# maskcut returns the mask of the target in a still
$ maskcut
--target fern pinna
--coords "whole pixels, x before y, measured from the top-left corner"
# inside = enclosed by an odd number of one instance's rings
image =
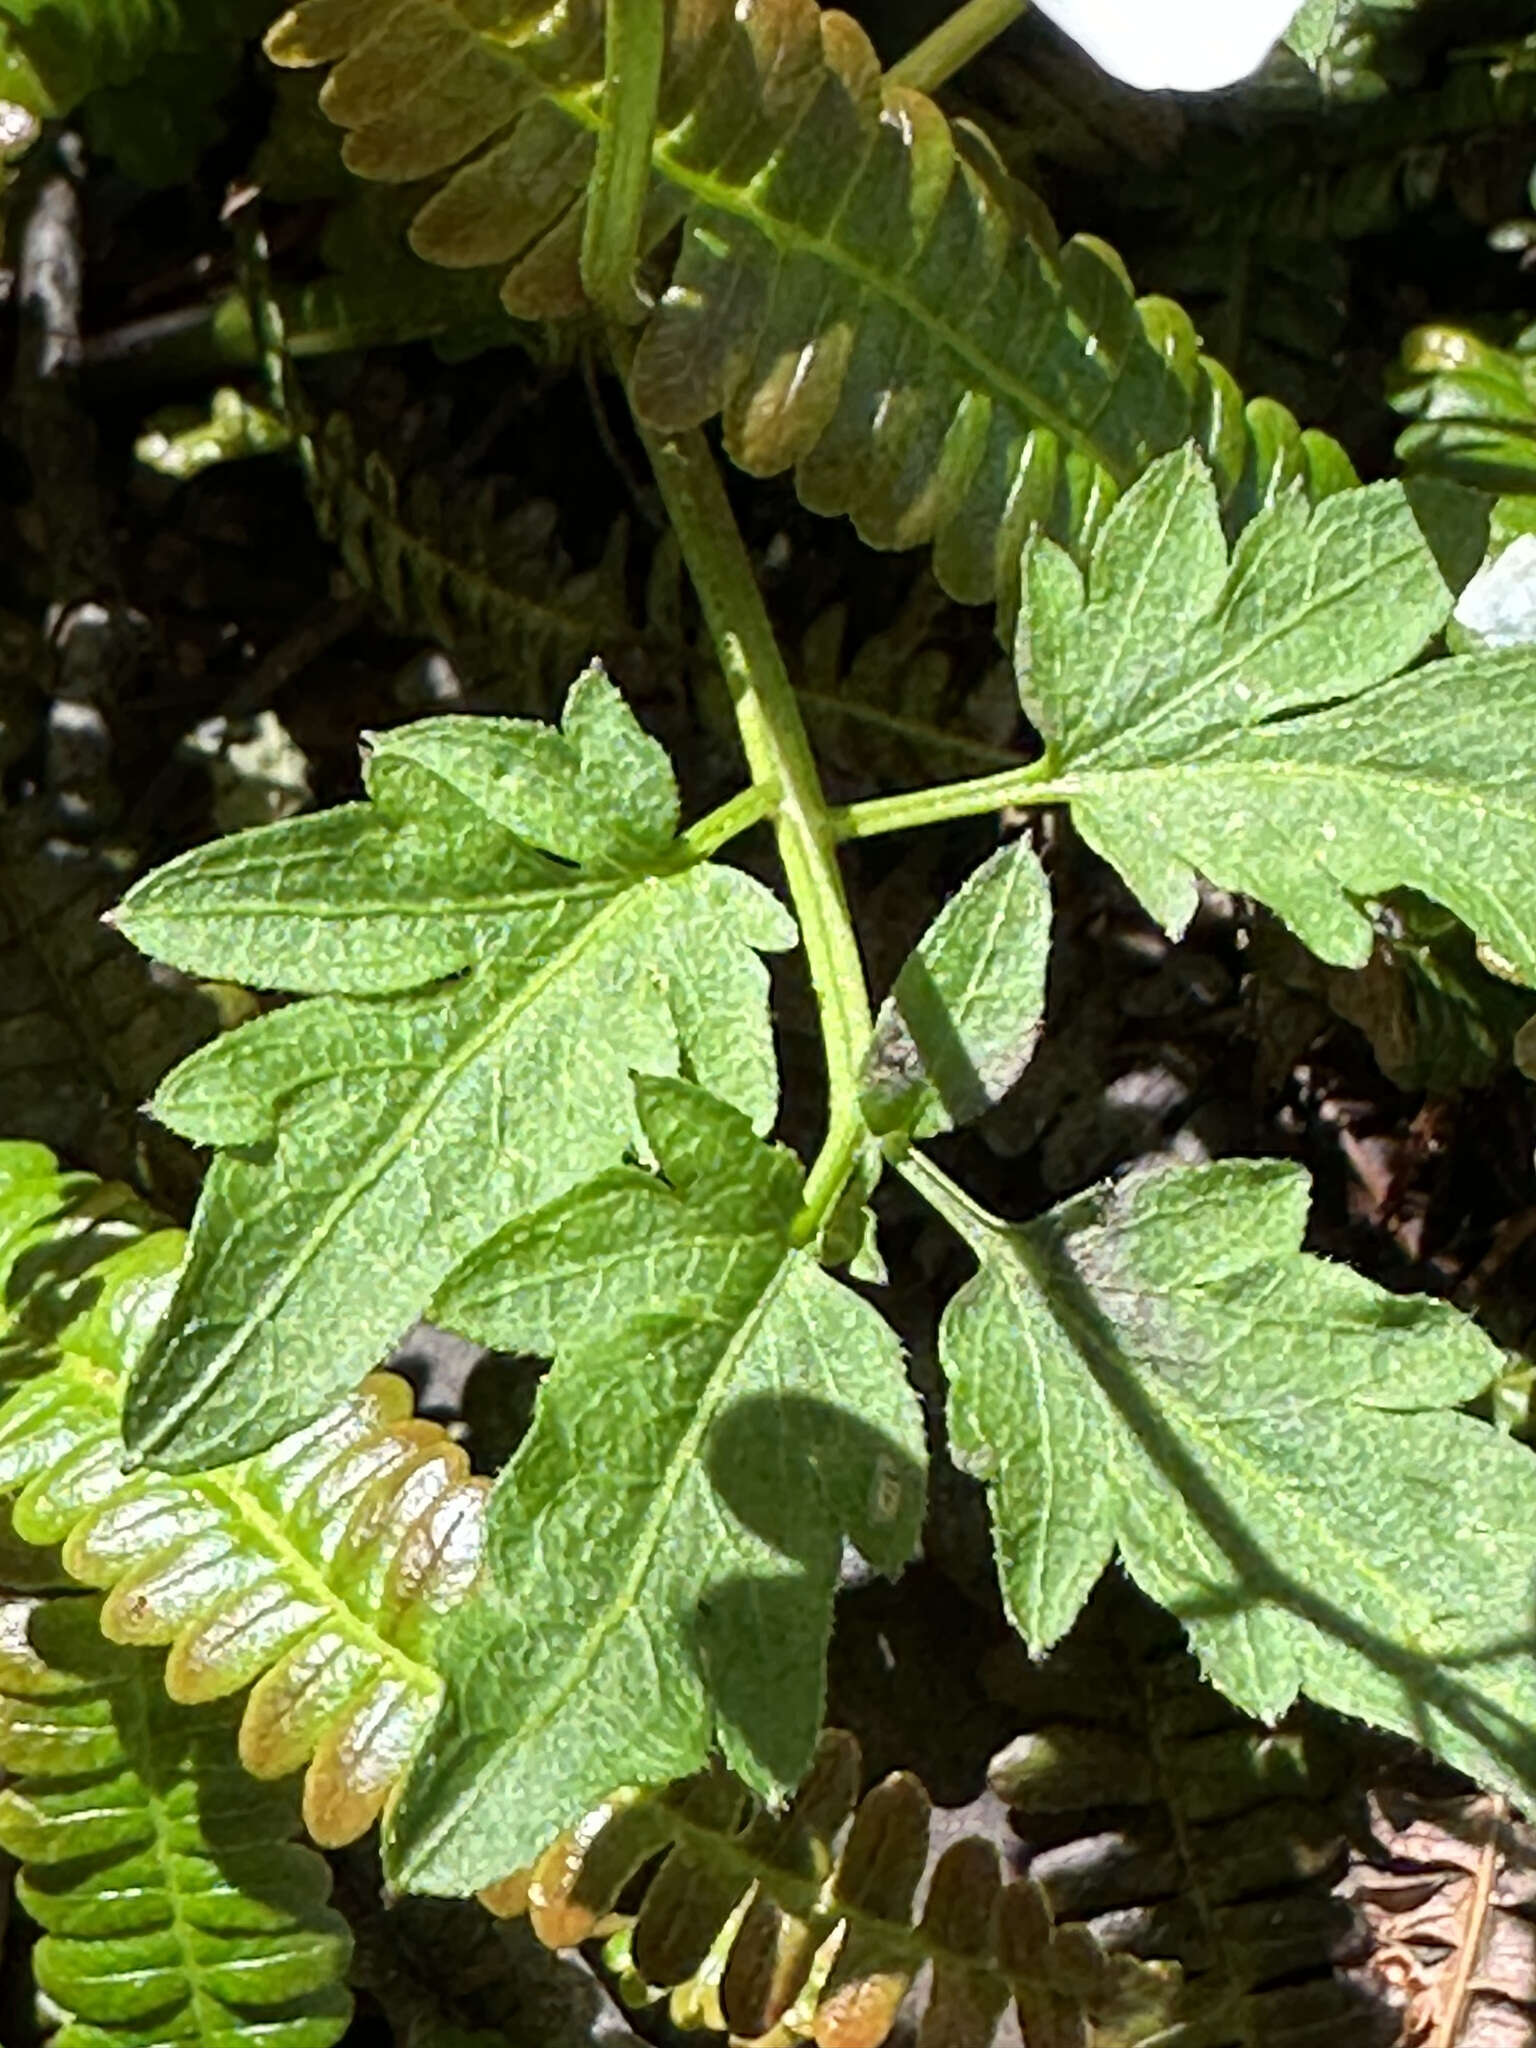
[[[859,1799],[860,1757],[857,1741],[841,1731],[826,1732],[806,1780],[781,1814],[755,1812],[730,1774],[716,1770],[651,1797],[622,1794],[555,1841],[534,1866],[484,1895],[494,1911],[528,1914],[541,1939],[558,1946],[606,1933],[608,1957],[631,2003],[651,2002],[666,1994],[676,2024],[725,2030],[741,2041],[810,2039],[820,2048],[881,2048],[919,1971],[932,1969],[922,2039],[953,2048],[986,2048],[1010,2005],[1031,2048],[1122,2048],[1163,2035],[1177,1999],[1177,1972],[1109,1953],[1083,1928],[1056,1929],[1038,1886],[1003,1882],[995,1849],[969,1836],[936,1849],[927,1794],[913,1776],[895,1773]],[[646,1874],[639,1906],[614,1910],[642,1868]]]
[[[352,2006],[343,1982],[351,1943],[345,1921],[329,1906],[330,1872],[318,1853],[291,1840],[299,1821],[291,1787],[260,1784],[241,1767],[233,1741],[237,1710],[225,1703],[185,1712],[165,1698],[156,1658],[105,1640],[93,1598],[0,1604],[0,1763],[10,1779],[0,1797],[0,1845],[20,1862],[19,1900],[44,1933],[34,1952],[35,1981],[66,2014],[53,2048],[213,2048],[259,2037],[279,2048],[329,2048],[346,2029]]]
[[[365,1831],[394,1787],[435,1708],[441,1687],[429,1655],[433,1628],[472,1580],[479,1558],[484,1484],[468,1477],[465,1455],[436,1425],[412,1419],[410,1390],[401,1379],[375,1375],[316,1423],[248,1462],[186,1477],[125,1469],[119,1426],[124,1367],[141,1345],[182,1256],[182,1233],[158,1228],[125,1191],[59,1172],[42,1147],[0,1147],[0,1223],[7,1303],[0,1353],[7,1395],[0,1409],[0,1491],[12,1495],[15,1533],[35,1546],[56,1546],[75,1581],[107,1591],[100,1626],[117,1643],[166,1646],[165,1689],[182,1704],[246,1697],[237,1716],[240,1758],[258,1777],[278,1779],[305,1768],[303,1819],[317,1842],[342,1844]]]
[[[849,514],[871,545],[900,549],[932,542],[939,582],[962,601],[1014,603],[1017,547],[1033,527],[1086,544],[1118,496],[1155,456],[1194,435],[1211,461],[1228,513],[1237,523],[1296,479],[1319,496],[1355,481],[1344,451],[1267,400],[1245,405],[1229,375],[1202,354],[1188,317],[1169,300],[1136,301],[1119,258],[1090,236],[1060,246],[1037,200],[1005,175],[972,130],[952,127],[925,95],[883,80],[867,36],[849,17],[802,0],[709,1],[672,8],[641,243],[653,250],[682,222],[683,253],[640,338],[630,385],[639,414],[661,430],[690,426],[722,411],[727,450],[753,475],[793,469],[802,500],[816,512]],[[585,304],[579,264],[586,192],[604,119],[601,0],[473,8],[431,0],[307,0],[273,27],[267,47],[278,63],[333,65],[321,104],[349,132],[345,161],[366,178],[437,181],[411,228],[418,254],[450,267],[503,266],[507,308],[531,319],[574,313]]]
[[[0,7],[0,96],[42,117],[66,114],[100,88],[132,84],[157,59],[235,47],[271,19],[265,0],[4,0]]]

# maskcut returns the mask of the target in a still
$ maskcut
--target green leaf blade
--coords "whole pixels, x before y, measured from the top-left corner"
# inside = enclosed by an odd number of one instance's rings
[[[863,1109],[872,1129],[883,1132],[903,1127],[928,1137],[980,1115],[1006,1095],[1029,1061],[1042,1029],[1051,923],[1049,887],[1032,849],[1022,840],[1002,850],[974,872],[941,913],[904,965],[876,1023],[862,1081]]]
[[[1021,690],[1047,741],[1051,793],[1066,799],[1081,830],[1171,933],[1183,930],[1196,908],[1196,876],[1266,902],[1326,961],[1360,966],[1373,943],[1369,899],[1409,886],[1456,913],[1517,979],[1536,980],[1536,752],[1529,746],[1536,673],[1528,648],[1483,652],[1398,673],[1445,620],[1450,597],[1401,486],[1379,485],[1341,493],[1311,511],[1296,497],[1279,503],[1244,530],[1219,593],[1211,597],[1215,493],[1196,456],[1188,452],[1156,465],[1116,509],[1084,582],[1048,542],[1026,551],[1020,640]],[[1203,603],[1191,610],[1179,575],[1185,565]]]
[[[371,794],[385,807],[395,802],[402,767],[414,772],[405,784],[408,805],[419,775],[429,777],[457,794],[492,823],[525,842],[582,867],[623,871],[652,866],[668,851],[678,826],[677,789],[665,751],[644,733],[599,664],[592,665],[569,691],[559,732],[528,720],[429,718],[372,738],[366,777]]]
[[[569,882],[560,872],[465,806],[441,804],[432,817],[396,825],[371,806],[358,804],[242,832],[180,856],[134,886],[113,914],[113,922],[141,950],[193,974],[302,993],[388,994],[420,987],[473,965],[506,939],[508,924],[568,898]]]
[[[1208,1676],[1250,1713],[1277,1719],[1299,1693],[1421,1740],[1484,1781],[1527,1791],[1536,1781],[1536,1679],[1529,1637],[1536,1466],[1528,1450],[1457,1410],[1497,1375],[1500,1354],[1447,1303],[1388,1295],[1351,1273],[1300,1253],[1301,1177],[1281,1165],[1236,1163],[1129,1176],[1016,1231],[992,1223],[914,1169],[975,1250],[983,1272],[947,1311],[940,1342],[962,1445],[987,1444],[1004,1595],[1018,1626],[1040,1648],[1071,1619],[1066,1603],[1042,1598],[1042,1501],[1092,1502],[1094,1544],[1112,1539],[1131,1574],[1184,1623]],[[1079,1540],[1074,1587],[1085,1587],[1090,1546]]]
[[[422,1312],[455,1265],[501,1226],[616,1165],[635,1138],[629,1072],[690,1072],[765,1129],[777,1111],[777,1074],[760,949],[792,943],[794,925],[764,888],[740,872],[666,857],[655,871],[558,867],[491,822],[474,836],[442,839],[461,872],[460,896],[496,884],[479,863],[502,847],[540,864],[535,881],[475,937],[476,956],[458,978],[386,996],[329,995],[273,1013],[210,1047],[167,1079],[154,1108],[174,1128],[223,1148],[208,1174],[172,1310],[134,1374],[124,1413],[130,1446],[175,1470],[252,1455],[347,1391]],[[440,779],[411,755],[407,728],[383,808],[345,820],[337,847],[297,863],[317,901],[331,890],[334,927],[352,944],[358,900],[378,882],[371,839],[412,831],[388,805],[408,801],[452,823],[470,809],[464,792],[449,791],[435,814]],[[566,720],[585,752],[546,730],[576,782],[556,792],[585,832],[583,775],[597,775],[596,815],[609,819],[607,775],[652,748],[604,679],[592,673],[577,686]],[[531,726],[514,747],[486,721],[464,719],[462,737],[431,721],[422,756],[473,763],[489,804],[500,786],[528,796],[517,747],[547,752]],[[207,885],[215,919],[271,907],[270,877],[242,871]],[[310,986],[332,971],[335,947],[311,976],[302,934],[292,980]],[[666,804],[641,779],[634,801],[659,830]],[[284,907],[272,937],[280,952],[295,936]],[[365,930],[357,959],[390,962]],[[181,913],[195,922],[200,885],[193,879]]]
[[[618,1783],[655,1784],[700,1767],[716,1744],[742,1779],[765,1796],[786,1792],[806,1766],[820,1725],[832,1593],[845,1534],[881,1569],[895,1571],[913,1549],[922,1514],[922,1431],[895,1337],[870,1308],[788,1243],[800,1179],[791,1162],[758,1143],[745,1121],[680,1082],[641,1082],[641,1115],[673,1187],[640,1175],[610,1176],[549,1215],[478,1263],[481,1301],[493,1270],[504,1276],[500,1328],[555,1339],[556,1362],[542,1388],[533,1428],[492,1495],[489,1584],[452,1626],[442,1646],[449,1696],[392,1820],[388,1851],[397,1882],[436,1893],[473,1889],[506,1874]],[[709,1167],[696,1141],[678,1153],[680,1126],[696,1119],[713,1134]],[[604,1260],[602,1240],[644,1250]],[[563,1273],[544,1264],[554,1244],[567,1247]]]

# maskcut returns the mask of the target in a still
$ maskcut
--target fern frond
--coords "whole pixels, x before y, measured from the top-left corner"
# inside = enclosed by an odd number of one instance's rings
[[[1334,1963],[1365,1944],[1348,1905],[1333,1894],[1356,1815],[1344,1747],[1329,1725],[1313,1716],[1271,1730],[1243,1717],[1202,1680],[1176,1626],[1120,1587],[1105,1586],[1068,1642],[1041,1666],[1012,1648],[990,1673],[991,1689],[1019,1709],[1025,1730],[992,1762],[992,1788],[1009,1803],[1028,1875],[1040,1883],[1059,1921],[1089,1931],[1114,1951],[1178,1964],[1183,1976],[1176,2016],[1202,2048],[1276,2048],[1284,2042],[1349,2042],[1353,2048],[1384,2048],[1393,2035],[1379,2008]]]
[[[1403,342],[1400,379],[1390,398],[1394,408],[1411,422],[1399,437],[1396,451],[1405,468],[1496,493],[1536,492],[1536,326],[1529,327],[1506,348],[1467,330],[1443,324],[1416,328]]]
[[[349,419],[337,413],[314,439],[313,492],[321,531],[335,542],[350,573],[402,631],[435,639],[483,671],[517,678],[526,709],[544,700],[597,649],[609,652],[637,636],[628,614],[626,590],[627,528],[618,525],[595,569],[573,573],[561,557],[548,502],[533,502],[505,515],[498,512],[495,481],[448,495],[431,476],[421,473],[402,485],[380,453],[360,454]]]
[[[0,1083],[9,1133],[49,1144],[107,1174],[141,1180],[172,1200],[191,1196],[194,1178],[187,1148],[140,1116],[141,1107],[165,1071],[219,1029],[219,1007],[210,993],[181,976],[151,970],[129,945],[102,923],[102,913],[120,896],[132,859],[109,844],[74,844],[62,835],[53,806],[42,797],[19,804],[0,820]]]
[[[1348,241],[1383,232],[1446,197],[1482,226],[1494,223],[1518,203],[1531,163],[1531,127],[1536,120],[1536,63],[1519,64],[1477,48],[1457,55],[1442,82],[1334,108],[1313,119],[1275,123],[1264,131],[1262,146],[1217,127],[1202,131],[1181,154],[1175,171],[1127,186],[1128,203],[1175,211],[1188,233],[1211,228],[1213,208],[1222,221],[1242,220],[1252,235],[1316,243]]]
[[[1319,495],[1355,480],[1344,452],[1267,400],[1246,406],[1228,374],[1201,354],[1189,318],[1167,300],[1136,301],[1118,257],[1091,237],[1059,247],[1038,203],[922,94],[884,82],[867,36],[849,17],[802,0],[706,0],[673,8],[644,239],[650,251],[684,221],[682,254],[639,343],[630,385],[641,415],[662,431],[690,427],[722,411],[727,450],[752,474],[793,470],[801,498],[814,512],[850,514],[866,542],[895,550],[932,542],[940,584],[962,601],[1013,604],[1017,549],[1032,526],[1083,546],[1123,488],[1158,454],[1194,436],[1208,455],[1234,523],[1296,478]],[[321,105],[349,133],[345,161],[363,177],[437,181],[411,228],[418,254],[451,267],[507,266],[502,299],[515,314],[549,318],[581,309],[581,219],[602,111],[602,0],[511,0],[474,10],[449,0],[304,0],[269,32],[268,52],[283,65],[332,64]]]
[[[63,117],[97,88],[130,85],[157,57],[216,49],[257,33],[271,17],[262,0],[0,0],[0,95],[42,118]]]
[[[0,1147],[0,1276],[6,1308],[0,1323],[0,1374],[9,1391],[0,1412],[0,1494],[12,1495],[15,1532],[29,1544],[61,1546],[64,1567],[77,1582],[107,1590],[100,1625],[116,1643],[168,1646],[164,1683],[173,1701],[199,1704],[251,1689],[238,1718],[240,1759],[257,1777],[280,1778],[305,1767],[304,1820],[317,1842],[336,1845],[364,1833],[390,1795],[436,1709],[440,1686],[428,1649],[437,1621],[465,1594],[478,1566],[484,1485],[468,1476],[466,1455],[437,1425],[412,1419],[410,1390],[402,1379],[378,1374],[316,1423],[248,1462],[188,1476],[123,1470],[119,1422],[124,1367],[155,1318],[183,1246],[180,1232],[144,1233],[144,1217],[87,1176],[61,1176],[40,1146]]]
[[[605,1933],[625,1998],[642,2004],[669,1992],[671,2016],[678,2025],[726,2028],[736,2040],[813,2040],[824,2048],[881,2048],[919,1971],[932,1967],[924,2036],[952,2048],[986,2048],[1013,2002],[1025,2040],[1120,2048],[1160,2034],[1178,1986],[1172,1970],[1108,1955],[1084,1929],[1056,1928],[1037,1885],[1003,1883],[995,1850],[976,1838],[952,1842],[932,1865],[920,1914],[913,1907],[930,1860],[932,1824],[927,1794],[910,1774],[895,1774],[858,1801],[860,1750],[851,1734],[827,1731],[809,1775],[784,1814],[748,1813],[743,1789],[723,1770],[684,1782],[659,1795],[619,1795],[552,1845],[534,1868],[485,1895],[493,1911],[527,1915],[544,1943],[559,1948]],[[639,1907],[616,1914],[615,1904],[642,1866],[653,1863]]]
[[[0,1763],[13,1780],[0,1795],[0,1846],[21,1861],[18,1900],[44,1932],[32,1955],[38,1985],[69,2014],[52,2048],[237,2048],[258,2038],[270,2048],[327,2048],[343,2034],[352,2010],[344,1979],[351,1945],[345,1921],[329,1907],[330,1873],[317,1853],[290,1840],[298,1819],[290,1789],[258,1785],[241,1770],[234,1749],[235,1708],[225,1705],[189,1713],[171,1706],[160,1687],[156,1660],[103,1641],[91,1599],[67,1598],[42,1603],[10,1601],[0,1608]]]

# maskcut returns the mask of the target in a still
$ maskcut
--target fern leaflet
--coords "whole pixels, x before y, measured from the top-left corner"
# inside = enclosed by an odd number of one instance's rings
[[[98,1632],[94,1601],[70,1597],[41,1604],[13,1600],[0,1609],[0,1762],[13,1778],[0,1797],[0,1845],[21,1861],[18,1900],[45,1932],[33,1955],[38,1984],[69,2013],[53,2048],[232,2048],[258,2037],[272,2048],[328,2048],[346,2029],[352,2006],[343,1981],[351,1945],[345,1922],[329,1907],[330,1873],[317,1853],[290,1840],[298,1818],[288,1788],[259,1785],[241,1770],[232,1741],[236,1711],[226,1704],[187,1713],[165,1700],[154,1659],[107,1643]]]
[[[1203,1681],[1174,1624],[1113,1579],[1102,1584],[1068,1641],[1043,1666],[1009,1645],[987,1671],[988,1689],[1020,1709],[1021,1733],[991,1762],[990,1783],[1009,1806],[1024,1869],[1043,1889],[1058,1921],[1083,1926],[1114,1952],[1177,1963],[1182,1973],[1177,2015],[1208,2048],[1275,2048],[1300,2041],[1380,2044],[1382,2013],[1334,1964],[1362,1946],[1349,1907],[1332,1893],[1356,1810],[1348,1777],[1349,1749],[1323,1717],[1303,1712],[1272,1730],[1242,1717]]]
[[[322,533],[336,544],[351,575],[404,631],[428,635],[483,668],[519,680],[519,702],[538,707],[584,658],[598,648],[608,652],[634,637],[625,596],[627,528],[620,522],[595,569],[572,573],[561,563],[546,506],[535,501],[506,516],[497,515],[494,484],[475,487],[456,500],[425,474],[402,485],[380,453],[360,454],[349,419],[337,413],[313,439],[312,492]]]
[[[261,0],[123,0],[0,0],[0,99],[9,99],[36,115],[51,118],[67,114],[97,88],[130,84],[156,58],[183,52],[206,52],[256,33],[271,15]]]
[[[618,1797],[552,1844],[534,1866],[483,1895],[496,1912],[528,1914],[539,1937],[555,1948],[605,1933],[625,1998],[643,2004],[670,1992],[671,2018],[684,2026],[727,2028],[737,2039],[813,2040],[827,2048],[881,2048],[920,1969],[933,1969],[923,2037],[953,2048],[986,2048],[1012,2001],[1028,2041],[1080,2043],[1083,2048],[1123,2048],[1161,2036],[1179,1986],[1170,1968],[1107,1955],[1086,1928],[1056,1928],[1037,1885],[1002,1883],[995,1851],[975,1837],[952,1842],[933,1865],[920,1918],[913,1904],[930,1858],[930,1809],[923,1788],[907,1773],[892,1775],[858,1803],[859,1749],[853,1737],[833,1729],[823,1735],[812,1770],[783,1814],[750,1811],[740,1785],[722,1770],[684,1781],[657,1795]],[[621,1893],[646,1864],[653,1864],[640,1903],[615,1912]]]
[[[0,1249],[9,1307],[0,1328],[0,1369],[8,1390],[0,1415],[0,1493],[14,1496],[15,1533],[32,1545],[58,1545],[74,1579],[107,1591],[100,1625],[118,1643],[169,1646],[164,1682],[173,1700],[200,1704],[251,1689],[238,1717],[240,1758],[260,1778],[282,1778],[307,1764],[303,1817],[314,1839],[333,1846],[362,1834],[390,1795],[434,1713],[441,1688],[428,1651],[436,1621],[464,1595],[478,1565],[484,1487],[468,1477],[464,1453],[434,1424],[412,1420],[406,1383],[375,1375],[316,1424],[245,1464],[182,1477],[144,1470],[125,1474],[119,1428],[123,1371],[161,1306],[182,1251],[181,1232],[145,1232],[145,1212],[90,1178],[61,1176],[42,1147],[0,1146]]]

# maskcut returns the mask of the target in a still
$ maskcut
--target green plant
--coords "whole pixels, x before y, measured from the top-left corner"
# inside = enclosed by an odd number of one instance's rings
[[[508,1348],[555,1355],[536,1424],[490,1506],[490,1576],[443,1642],[448,1698],[391,1825],[397,1870],[450,1892],[489,1882],[614,1781],[656,1782],[698,1767],[715,1741],[755,1790],[782,1793],[808,1763],[839,1534],[891,1569],[913,1545],[922,1462],[894,1342],[812,1254],[875,1140],[972,1245],[984,1277],[951,1309],[945,1342],[956,1450],[992,1484],[1004,1591],[1019,1627],[1040,1648],[1058,1639],[1113,1550],[1188,1624],[1208,1670],[1242,1705],[1272,1718],[1300,1691],[1411,1734],[1510,1789],[1530,1782],[1533,1706],[1519,1615],[1536,1475],[1522,1450],[1454,1412],[1495,1377],[1498,1354],[1449,1308],[1392,1299],[1296,1254],[1306,1183],[1284,1166],[1213,1166],[1096,1193],[1023,1234],[978,1214],[911,1143],[979,1114],[1016,1079],[1038,1029],[1051,910],[1037,860],[1020,841],[978,870],[910,960],[871,1036],[830,844],[1002,803],[1061,802],[1169,929],[1189,920],[1196,870],[1271,902],[1325,960],[1363,962],[1372,937],[1361,899],[1411,885],[1456,910],[1516,975],[1532,978],[1529,768],[1517,741],[1526,656],[1473,655],[1398,674],[1445,618],[1448,594],[1398,485],[1275,507],[1252,522],[1229,563],[1212,482],[1195,454],[1157,462],[1105,524],[1084,575],[1048,541],[1025,550],[1019,674],[1046,754],[1032,767],[829,812],[819,802],[780,669],[737,678],[761,780],[679,841],[666,766],[596,672],[575,685],[561,729],[431,720],[379,738],[367,764],[372,804],[279,825],[192,853],[130,890],[117,921],[141,946],[188,969],[311,993],[185,1062],[155,1098],[161,1120],[219,1149],[174,1301],[134,1372],[127,1439],[179,1470],[253,1452],[343,1390],[392,1330],[420,1311]],[[783,944],[776,913],[711,852],[774,802],[781,842],[823,1009],[833,1090],[830,1139],[809,1180],[752,1134],[773,1116],[760,975],[743,943]],[[670,444],[658,466],[730,662],[758,628],[734,555],[701,513],[714,484],[702,448]],[[1400,1558],[1333,1528],[1337,1508],[1409,1485]],[[390,1268],[344,1319],[351,1271],[370,1254]],[[758,1670],[753,1646],[772,1634],[778,1675]]]
[[[1031,1075],[1059,944],[1050,844],[1097,855],[1147,945],[1181,940],[1220,891],[1342,975],[1425,930],[1423,984],[1478,1017],[1423,1053],[1445,1088],[1488,1080],[1525,1010],[1478,1037],[1486,981],[1536,988],[1536,660],[1453,617],[1465,574],[1520,526],[1532,405],[1526,345],[1410,341],[1401,478],[1361,484],[1342,445],[1239,389],[1170,300],[1136,300],[1118,255],[1092,236],[1060,244],[1042,203],[923,91],[1017,10],[979,0],[889,72],[853,20],[802,1],[302,0],[265,37],[277,65],[327,69],[319,106],[346,134],[343,176],[290,95],[263,149],[278,202],[333,204],[330,278],[295,288],[242,228],[240,317],[213,352],[261,359],[263,412],[237,391],[165,473],[295,450],[321,535],[396,630],[441,644],[524,711],[569,681],[558,719],[436,714],[364,733],[361,795],[248,831],[135,847],[99,947],[198,1022],[152,1046],[152,1126],[207,1156],[188,1231],[31,1143],[0,1147],[0,1491],[14,1604],[0,1669],[0,1844],[18,1859],[61,2046],[340,2038],[346,1935],[295,1821],[334,1853],[378,1824],[393,1889],[522,1910],[553,1946],[598,1936],[625,1995],[746,2038],[877,2048],[926,1963],[933,2039],[984,2048],[1011,1999],[1029,2044],[1260,2046],[1311,2011],[1266,1982],[1261,1914],[1207,1823],[1319,1790],[1307,1748],[1324,1710],[1402,1737],[1512,1801],[1536,1796],[1531,1449],[1485,1416],[1509,1363],[1465,1309],[1307,1252],[1308,1172],[1280,1158],[1157,1159],[1020,1218],[980,1202],[963,1135]],[[1061,1645],[1115,1561],[1180,1629],[1207,1689],[1145,1619],[1126,1622],[1142,1703],[1017,1743],[993,1778],[1019,1808],[1063,1813],[1102,1764],[1107,1797],[1167,1812],[1202,1941],[1088,1928],[970,1839],[949,1846],[919,1904],[930,1801],[900,1773],[860,1800],[858,1743],[824,1730],[836,1595],[850,1561],[898,1577],[957,1470],[981,1483],[1002,1609],[1033,1657]],[[417,274],[423,299],[387,328],[469,358],[520,322],[569,323],[650,467],[635,504],[665,529],[642,627],[625,525],[603,516],[601,567],[574,575],[547,522],[377,450],[342,371],[311,412],[303,359],[373,337]],[[704,427],[718,416],[725,453],[885,552],[932,549],[902,608],[841,674],[842,605],[813,614],[794,673]],[[32,113],[86,107],[204,35],[240,58],[246,14],[197,25],[179,8],[0,4],[1,52]],[[491,1481],[379,1364],[418,1318],[542,1367],[511,1458]],[[869,841],[963,821],[938,906],[882,990],[867,975],[847,883]],[[941,1306],[932,1373],[908,1369],[888,1209],[945,1224],[976,1270]],[[1011,682],[1000,720],[996,645],[972,664],[932,647],[944,602],[991,605]],[[1314,5],[1294,43],[1326,75],[1371,21]],[[692,692],[723,694],[746,772],[693,752]],[[786,1054],[781,956],[797,956],[822,1073]],[[59,859],[58,776],[19,810],[40,858]],[[118,1854],[156,1864],[142,1921],[120,1904]],[[373,281],[344,242],[410,222]],[[1320,1920],[1284,1918],[1286,1972],[1306,1972]],[[704,622],[701,652],[668,585],[676,548]],[[73,1091],[38,1129],[86,1154]],[[105,1786],[118,1835],[70,1833]],[[100,1063],[129,1035],[115,1016],[81,1040]],[[93,1941],[113,1944],[122,1997],[93,1977]],[[305,343],[292,315],[312,300],[341,310]],[[551,378],[575,347],[522,336]],[[879,793],[830,787],[863,762]],[[652,685],[673,661],[683,716]]]

